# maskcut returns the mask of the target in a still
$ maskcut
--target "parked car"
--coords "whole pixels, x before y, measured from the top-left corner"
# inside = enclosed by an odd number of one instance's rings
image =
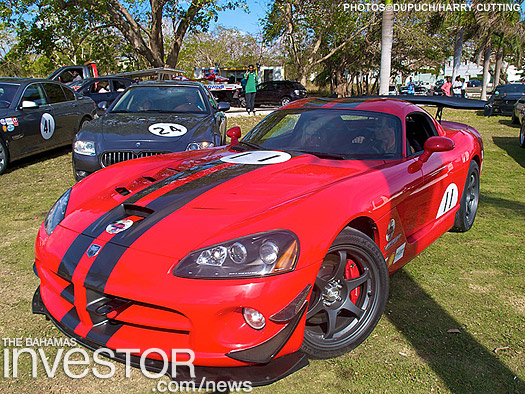
[[[525,95],[525,83],[513,83],[511,84],[500,85],[490,94],[492,94],[490,98],[487,102],[485,114],[489,116],[494,115],[512,116],[515,102]]]
[[[120,94],[131,85],[135,82],[127,78],[105,76],[107,77],[89,78],[68,83],[68,86],[77,91],[77,93],[83,96],[89,97],[94,100],[100,109],[99,114],[103,113]]]
[[[399,89],[397,85],[390,85],[389,87],[389,91],[388,95],[395,96],[399,95]]]
[[[75,178],[79,180],[100,169],[119,162],[136,158],[180,151],[207,148],[221,145],[226,139],[226,117],[224,113],[231,107],[226,103],[218,103],[202,84],[195,82],[163,81],[165,82],[148,82],[131,85],[108,109],[105,114],[81,130],[75,139],[73,149],[73,165]]]
[[[287,104],[292,101],[307,97],[307,91],[305,87],[298,82],[290,81],[284,80],[286,81],[270,81],[262,83],[256,86],[257,92],[255,98],[255,106],[266,105],[275,105],[282,106]],[[245,100],[243,96],[241,99],[241,106],[245,107]]]
[[[106,168],[72,187],[56,202],[39,230],[35,254],[35,269],[41,282],[33,298],[33,312],[46,315],[61,331],[91,349],[109,348],[114,359],[125,362],[126,357],[114,349],[140,349],[130,363],[137,366],[140,354],[145,357],[141,363],[165,374],[171,366],[144,353],[154,348],[172,361],[171,349],[191,349],[196,380],[250,380],[254,386],[271,383],[309,364],[306,356],[329,359],[351,351],[370,335],[386,307],[389,290],[389,274],[398,270],[448,230],[466,232],[473,226],[478,206],[480,173],[483,159],[483,143],[479,132],[464,124],[435,120],[425,111],[410,102],[386,98],[362,99],[335,99],[310,98],[288,104],[264,118],[239,142],[240,128],[229,129],[230,146],[139,159]],[[414,97],[422,102],[446,106],[433,98]],[[447,100],[458,108],[470,100]]]
[[[472,79],[467,82],[467,87],[481,87],[483,82],[477,79]]]
[[[513,111],[511,120],[513,124],[522,124],[525,111],[525,96],[523,96],[518,100],[517,100],[513,107]]]
[[[0,78],[0,126],[2,131],[0,135],[0,174],[4,172],[10,162],[27,156],[57,147],[71,144],[74,137],[80,128],[95,117],[96,111],[96,104],[89,98],[79,97],[68,87],[57,82],[42,79]]]
[[[95,78],[99,76],[97,68],[95,63],[89,63],[82,65],[73,65],[63,66],[51,73],[46,79],[54,80],[60,82],[65,83],[74,82],[78,80],[90,78]]]

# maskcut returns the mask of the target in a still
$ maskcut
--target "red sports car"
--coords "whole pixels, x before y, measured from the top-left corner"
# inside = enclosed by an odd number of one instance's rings
[[[390,99],[330,99],[310,98],[293,102],[264,118],[239,142],[240,129],[230,129],[230,146],[137,159],[107,167],[72,187],[56,202],[41,227],[36,242],[36,270],[41,282],[33,301],[33,312],[45,314],[65,333],[91,349],[140,349],[131,361],[134,365],[146,349],[192,349],[197,375],[220,380],[250,380],[255,385],[269,384],[306,365],[307,357],[332,358],[354,349],[371,333],[383,313],[388,294],[389,274],[399,269],[449,229],[463,233],[472,227],[477,209],[484,147],[479,132],[464,124],[436,120],[420,107],[405,101]],[[465,99],[410,98],[417,102],[464,108],[484,108]],[[147,365],[153,370],[161,370],[161,356],[152,353]],[[116,352],[115,359],[123,360],[123,355]]]

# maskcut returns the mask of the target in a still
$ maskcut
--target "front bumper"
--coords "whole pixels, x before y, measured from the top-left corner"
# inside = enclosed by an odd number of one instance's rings
[[[264,364],[253,365],[241,367],[222,367],[194,366],[195,377],[191,377],[189,368],[182,368],[179,364],[176,369],[176,377],[171,374],[172,369],[171,365],[168,366],[166,374],[173,380],[184,381],[192,381],[199,382],[205,379],[208,381],[223,382],[234,381],[247,381],[251,382],[252,386],[261,386],[273,383],[295,372],[309,364],[308,360],[302,352],[298,351],[276,359]],[[80,344],[93,351],[103,347],[95,338],[89,339],[78,335],[64,324],[55,319],[49,312],[45,306],[41,296],[39,287],[35,292],[32,302],[32,312],[35,314],[40,314],[44,315],[54,323],[60,331],[69,337],[73,338]],[[166,367],[162,361],[153,359],[146,359],[145,366],[148,371],[158,373]],[[127,363],[127,354],[115,352],[111,359],[123,363]],[[129,365],[139,369],[140,366],[140,357],[132,355],[129,358]]]

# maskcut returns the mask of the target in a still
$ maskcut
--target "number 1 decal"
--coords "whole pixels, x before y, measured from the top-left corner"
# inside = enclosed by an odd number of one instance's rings
[[[436,219],[440,217],[454,207],[455,207],[458,201],[458,188],[456,184],[452,183],[446,189],[441,201],[436,217]]]

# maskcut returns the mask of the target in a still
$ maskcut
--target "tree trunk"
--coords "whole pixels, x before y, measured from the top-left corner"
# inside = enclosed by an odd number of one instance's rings
[[[487,86],[489,82],[490,76],[489,71],[491,51],[491,45],[490,40],[489,40],[486,45],[484,50],[483,69],[483,75],[481,95],[481,100],[487,100]]]
[[[495,73],[494,80],[494,84],[495,88],[499,84],[502,66],[504,55],[504,49],[500,48],[497,53],[496,58]]]
[[[380,82],[379,95],[389,95],[389,88],[391,69],[391,58],[393,35],[394,14],[393,9],[391,6],[391,1],[386,1],[387,8],[384,9],[382,17],[382,30],[381,53]]]
[[[464,36],[464,27],[459,27],[456,32],[455,38],[454,49],[453,65],[452,74],[452,81],[455,81],[455,77],[459,75],[459,69],[461,62],[462,49]]]

